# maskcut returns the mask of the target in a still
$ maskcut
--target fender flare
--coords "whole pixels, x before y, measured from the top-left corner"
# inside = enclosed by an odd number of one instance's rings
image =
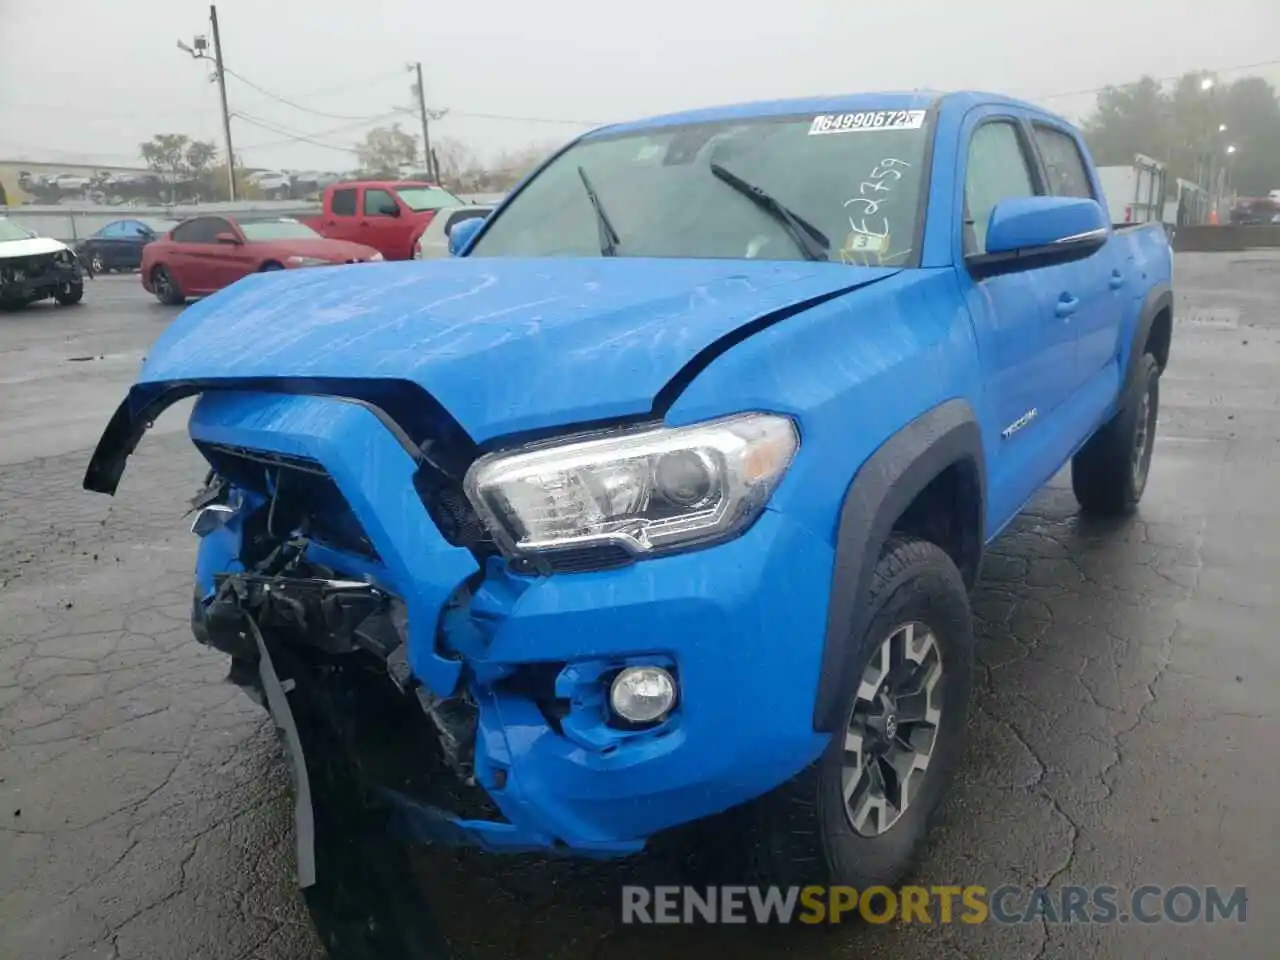
[[[1125,370],[1120,396],[1127,397],[1143,353],[1143,349],[1152,328],[1156,316],[1167,309],[1172,316],[1173,304],[1173,296],[1170,284],[1162,282],[1154,286],[1148,293],[1142,304],[1128,348]]]
[[[848,660],[855,651],[850,638],[860,636],[868,624],[866,600],[881,550],[897,520],[916,497],[943,471],[957,463],[964,464],[977,488],[977,520],[975,558],[965,579],[968,584],[976,573],[985,536],[986,475],[981,431],[969,402],[955,398],[929,410],[894,434],[859,468],[846,493],[840,514],[825,636],[813,718],[815,731],[832,732],[844,721],[843,713],[852,685]]]

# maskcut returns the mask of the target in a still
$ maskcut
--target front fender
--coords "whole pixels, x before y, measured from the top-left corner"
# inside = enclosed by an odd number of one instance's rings
[[[871,618],[866,602],[881,549],[907,507],[937,477],[952,466],[958,466],[963,483],[963,509],[977,512],[961,521],[965,539],[961,552],[970,559],[961,569],[967,584],[972,585],[980,560],[985,522],[986,481],[981,432],[973,411],[965,400],[955,399],[941,404],[908,424],[886,442],[857,472],[842,503],[820,676],[814,712],[815,730],[832,732],[841,722],[854,680],[848,661],[856,649],[853,638],[862,636]]]

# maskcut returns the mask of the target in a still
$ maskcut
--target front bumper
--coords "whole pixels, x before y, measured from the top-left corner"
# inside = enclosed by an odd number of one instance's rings
[[[23,271],[15,272],[11,270],[0,269],[0,300],[31,301],[48,298],[70,285],[83,283],[84,273],[78,261],[69,264],[52,262],[33,274]]]
[[[811,728],[834,553],[829,542],[770,509],[743,536],[719,546],[603,571],[533,577],[514,573],[501,558],[489,558],[481,570],[470,551],[447,543],[414,491],[415,462],[367,408],[316,397],[207,392],[194,409],[189,428],[196,443],[229,445],[309,460],[326,469],[370,541],[373,557],[340,550],[312,540],[306,558],[353,578],[365,579],[404,603],[407,668],[429,693],[444,698],[465,691],[478,707],[473,766],[476,781],[500,812],[500,818],[469,819],[453,811],[415,802],[401,803],[402,825],[420,837],[499,850],[542,850],[601,857],[635,852],[655,833],[728,809],[785,782],[818,757],[828,740]],[[669,665],[679,680],[679,704],[661,726],[624,731],[610,724],[604,702],[609,673],[632,662]],[[244,519],[242,515],[202,539],[197,558],[196,597],[211,598],[218,575],[242,570]]]

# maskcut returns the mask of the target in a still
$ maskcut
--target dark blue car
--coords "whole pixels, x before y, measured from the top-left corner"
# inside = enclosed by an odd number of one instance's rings
[[[85,486],[111,493],[145,427],[172,402],[199,394],[188,428],[211,473],[199,498],[193,624],[198,639],[231,655],[232,676],[268,703],[296,762],[301,882],[316,882],[313,837],[354,822],[325,799],[335,791],[409,838],[586,857],[631,855],[668,829],[712,818],[738,839],[723,846],[783,884],[896,884],[911,866],[962,752],[974,660],[968,596],[986,545],[1065,463],[1083,511],[1131,512],[1146,486],[1172,329],[1171,253],[1161,225],[1114,228],[1081,136],[1062,119],[998,95],[863,94],[710,109],[607,127],[584,135],[551,158],[487,217],[452,231],[453,259],[253,275],[187,309],[162,335],[90,462]],[[390,905],[412,885],[400,855],[379,847],[376,885]],[[388,911],[383,930],[408,922]]]
[[[177,224],[177,220],[145,218],[113,221],[79,243],[75,249],[81,261],[95,273],[103,273],[121,270],[136,270],[140,266],[143,248],[149,243],[163,236]]]

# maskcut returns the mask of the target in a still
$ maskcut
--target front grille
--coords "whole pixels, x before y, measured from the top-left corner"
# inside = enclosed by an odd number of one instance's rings
[[[376,559],[377,552],[334,480],[323,465],[313,459],[222,444],[199,442],[197,445],[214,470],[234,485],[267,497],[276,491],[276,509],[271,526],[275,533],[281,535],[298,526],[305,525],[308,535],[334,548]]]
[[[0,271],[7,281],[20,272],[26,280],[39,279],[54,273],[56,253],[43,254],[21,257],[11,258],[0,261]]]

